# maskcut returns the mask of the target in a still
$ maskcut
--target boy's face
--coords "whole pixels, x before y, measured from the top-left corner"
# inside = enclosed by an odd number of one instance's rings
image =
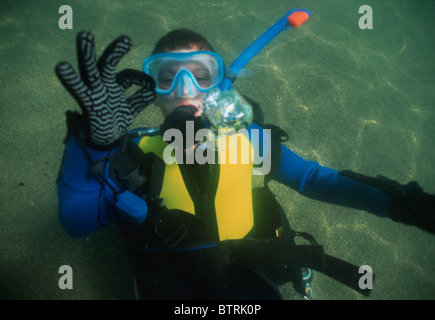
[[[184,95],[178,93],[178,95],[175,90],[168,95],[162,95],[158,94],[154,103],[155,105],[159,106],[164,116],[166,117],[173,111],[177,108],[183,106],[189,105],[194,106],[198,110],[195,114],[196,117],[200,116],[203,108],[202,101],[206,93],[201,92],[197,90],[194,97],[188,94]],[[173,53],[182,52],[193,52],[202,50],[196,45],[194,45],[189,49],[178,49],[166,52],[175,52]]]

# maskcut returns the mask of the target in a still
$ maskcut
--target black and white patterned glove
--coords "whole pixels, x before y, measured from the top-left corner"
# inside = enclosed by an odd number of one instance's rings
[[[77,52],[80,78],[68,62],[61,62],[56,67],[56,74],[64,86],[80,105],[82,111],[81,124],[84,128],[88,145],[101,149],[110,148],[125,134],[137,115],[141,111],[155,99],[155,82],[150,76],[137,70],[127,69],[116,75],[115,70],[116,65],[132,46],[131,40],[126,36],[122,36],[115,40],[105,51],[97,62],[93,35],[87,32],[80,32],[77,37]],[[129,98],[124,97],[125,90],[133,84],[143,87]]]

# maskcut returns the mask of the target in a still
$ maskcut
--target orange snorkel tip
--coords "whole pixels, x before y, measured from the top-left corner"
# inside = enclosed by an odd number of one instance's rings
[[[296,28],[305,22],[309,18],[309,14],[307,12],[303,11],[296,11],[289,15],[287,19],[289,25],[292,27]]]

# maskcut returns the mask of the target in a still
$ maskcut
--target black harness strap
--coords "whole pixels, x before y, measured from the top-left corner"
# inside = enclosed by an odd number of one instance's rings
[[[249,265],[261,264],[274,266],[297,267],[306,267],[314,269],[344,284],[354,290],[366,296],[370,294],[372,290],[362,289],[359,285],[359,280],[361,276],[359,272],[359,267],[335,257],[325,254],[323,246],[319,245],[288,245],[279,240],[253,240],[243,239],[241,240],[229,240],[221,243],[221,246],[227,249],[232,257],[242,263]]]
[[[150,182],[147,194],[147,197],[151,199],[157,199],[159,196],[162,189],[165,170],[165,162],[156,156],[153,158],[152,169],[150,178]]]

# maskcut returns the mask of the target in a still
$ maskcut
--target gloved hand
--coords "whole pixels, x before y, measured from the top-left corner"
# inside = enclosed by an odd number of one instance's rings
[[[80,78],[68,62],[61,62],[56,67],[56,74],[64,86],[80,105],[82,111],[81,124],[84,128],[88,145],[98,149],[109,149],[125,134],[139,112],[155,99],[155,82],[150,76],[142,72],[130,69],[126,69],[117,75],[115,71],[115,67],[122,57],[130,50],[133,42],[126,36],[122,36],[115,40],[105,51],[97,62],[93,35],[87,32],[80,32],[77,37],[77,52]],[[124,98],[124,91],[133,84],[144,87],[128,98]]]
[[[405,185],[399,185],[396,181],[390,180],[392,183],[396,184],[396,186],[391,194],[393,201],[389,211],[390,217],[393,220],[402,223],[416,226],[422,229],[435,234],[435,195],[431,195],[424,192],[420,185],[416,182],[411,182]]]
[[[435,234],[435,195],[431,195],[423,191],[422,187],[416,182],[411,182],[405,185],[401,185],[396,181],[390,179],[380,175],[375,178],[366,176],[349,171],[342,171],[339,173],[355,180],[374,186],[388,194],[393,199],[389,211],[389,217],[393,220],[402,223],[416,226],[424,230]]]

